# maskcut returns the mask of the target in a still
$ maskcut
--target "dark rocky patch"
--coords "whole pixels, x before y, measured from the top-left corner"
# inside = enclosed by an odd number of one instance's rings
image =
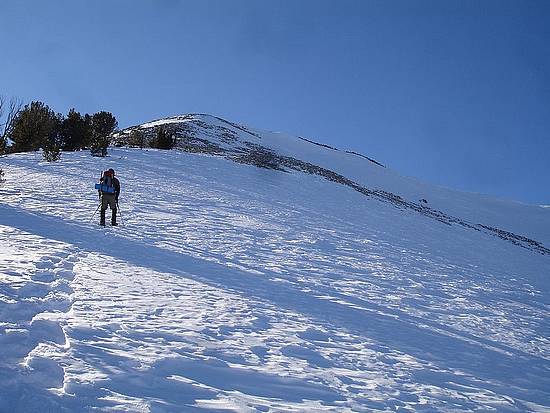
[[[381,164],[381,163],[371,158],[359,153],[352,151],[344,151],[347,153],[355,155],[363,158],[380,166],[385,168],[385,165]]]
[[[338,151],[338,149],[333,147],[326,144],[324,144],[298,136],[298,138],[302,140],[310,143],[315,145],[330,149],[336,151]]]

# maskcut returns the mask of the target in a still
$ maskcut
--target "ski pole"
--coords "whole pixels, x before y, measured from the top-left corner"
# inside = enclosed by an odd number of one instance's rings
[[[118,213],[121,219],[121,223],[124,227],[124,222],[123,218],[119,205],[118,200],[116,201],[117,209]]]
[[[95,216],[95,215],[99,209],[101,205],[101,203],[99,203],[98,206],[93,214],[90,219],[89,222],[91,222]]]
[[[95,216],[95,215],[99,209],[101,205],[101,198],[100,196],[100,201],[97,208],[96,209],[90,219],[89,222],[91,222]],[[100,182],[102,182],[103,176],[103,171],[101,171],[101,175]]]

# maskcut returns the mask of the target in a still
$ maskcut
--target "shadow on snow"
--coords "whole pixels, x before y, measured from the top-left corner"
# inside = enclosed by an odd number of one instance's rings
[[[414,372],[413,381],[427,385],[452,386],[452,382],[496,392],[501,395],[545,405],[549,403],[547,390],[550,386],[550,366],[547,360],[520,351],[490,340],[470,335],[447,326],[427,321],[398,310],[390,309],[362,300],[331,292],[335,299],[344,299],[358,308],[320,298],[272,280],[281,276],[264,270],[264,275],[254,275],[241,270],[123,238],[117,235],[108,236],[98,229],[66,222],[58,218],[38,215],[0,204],[0,223],[40,236],[71,244],[84,250],[123,260],[138,266],[191,279],[247,297],[270,303],[279,308],[293,311],[336,329],[341,329],[376,342],[378,347],[397,350],[430,364],[436,368]],[[235,390],[254,395],[292,400],[305,399],[333,402],[342,398],[336,392],[318,383],[310,383],[242,369],[235,369],[220,361],[215,363],[183,357],[179,359],[168,359],[157,362],[148,373],[158,381],[154,387],[166,396],[165,403],[174,406],[180,402],[190,403],[210,392],[202,388],[192,390],[195,397],[180,399],[174,395],[173,382],[157,375],[181,375],[227,391]],[[113,378],[110,388],[132,392],[144,379],[127,372],[125,380]],[[177,384],[186,387],[192,386],[186,383]],[[102,358],[100,353],[91,356]],[[162,390],[164,385],[170,390]]]

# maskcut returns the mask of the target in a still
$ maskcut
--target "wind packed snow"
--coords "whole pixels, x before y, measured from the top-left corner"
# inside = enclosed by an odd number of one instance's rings
[[[111,149],[106,159],[92,158],[87,152],[65,153],[58,163],[42,163],[39,153],[13,154],[0,160],[7,179],[0,189],[0,412],[82,412],[293,411],[550,412],[550,256],[540,254],[487,234],[445,224],[364,196],[345,186],[303,173],[288,173],[239,164],[217,157],[173,151]],[[453,214],[487,218],[486,222],[544,242],[549,240],[550,210],[417,184],[377,166],[371,180],[444,207],[456,205]],[[95,184],[100,171],[113,166],[122,184],[120,227],[99,228]],[[343,170],[349,164],[334,158]],[[360,178],[369,180],[369,166]]]

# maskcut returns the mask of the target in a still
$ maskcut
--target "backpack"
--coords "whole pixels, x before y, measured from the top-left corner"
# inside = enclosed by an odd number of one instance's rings
[[[95,184],[95,188],[101,192],[104,193],[114,194],[115,193],[115,189],[113,185],[113,177],[110,171],[105,171],[102,176],[100,180],[100,183]]]

